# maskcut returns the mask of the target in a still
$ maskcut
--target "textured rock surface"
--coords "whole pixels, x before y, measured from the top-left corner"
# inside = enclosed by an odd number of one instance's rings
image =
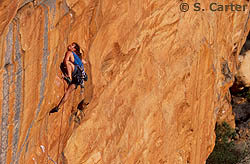
[[[179,11],[180,1],[156,0],[158,1],[143,0],[133,1],[109,0],[105,1],[91,0],[86,1],[76,0],[18,1],[2,0],[0,4],[0,42],[1,46],[0,57],[0,99],[1,109],[0,113],[1,137],[0,154],[2,163],[48,163],[54,161],[71,164],[86,163],[139,163],[173,163],[180,164],[185,163],[200,164],[205,162],[214,145],[214,128],[216,120],[228,120],[233,125],[233,118],[228,88],[232,85],[237,63],[237,57],[249,31],[248,12],[199,12],[189,11],[185,13]],[[66,46],[73,41],[78,42],[86,52],[86,59],[88,63],[86,69],[90,77],[83,95],[78,88],[59,113],[48,116],[48,111],[57,104],[67,86],[62,79],[59,67],[64,55]],[[85,118],[76,108],[83,99],[90,103],[85,110]],[[209,1],[203,1],[202,5],[209,7]],[[244,4],[239,0],[234,2]]]
[[[238,71],[237,72],[237,76],[236,76],[238,81],[242,82],[242,83],[245,87],[249,87],[250,85],[250,70],[249,72],[250,68],[250,52],[249,50],[244,53],[244,57],[242,54],[240,57],[240,66]]]
[[[235,81],[233,85],[230,89],[230,91],[233,93],[231,94],[238,93],[246,87],[249,87],[250,85],[250,72],[249,74],[250,66],[249,68],[250,62],[250,34],[248,34],[246,41],[243,46],[239,55],[238,56],[238,64],[237,68],[236,77]]]

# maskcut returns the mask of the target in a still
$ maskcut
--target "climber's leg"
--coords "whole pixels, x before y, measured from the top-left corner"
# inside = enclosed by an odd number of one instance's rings
[[[69,61],[65,61],[64,63],[67,69],[67,73],[71,81],[72,81],[72,73],[74,70],[74,64],[73,63]]]
[[[52,109],[49,113],[51,114],[52,113],[58,112],[61,107],[67,100],[72,92],[76,87],[75,84],[70,84],[72,85],[69,85],[64,95],[58,105]]]
[[[68,99],[70,95],[75,88],[76,87],[75,84],[70,84],[72,85],[69,85],[64,95],[58,105],[58,108],[62,108],[61,107]]]

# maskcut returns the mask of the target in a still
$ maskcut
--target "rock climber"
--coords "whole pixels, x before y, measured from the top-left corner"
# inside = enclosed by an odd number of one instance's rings
[[[67,82],[69,85],[64,95],[57,106],[52,109],[49,113],[51,113],[58,112],[61,107],[67,100],[74,89],[77,89],[77,85],[81,85],[82,88],[84,83],[83,80],[86,81],[87,81],[87,76],[84,70],[83,64],[87,64],[87,62],[82,58],[82,54],[80,52],[80,46],[76,43],[74,42],[70,45],[69,45],[63,61],[63,64],[67,71],[67,76],[64,76],[64,78]]]

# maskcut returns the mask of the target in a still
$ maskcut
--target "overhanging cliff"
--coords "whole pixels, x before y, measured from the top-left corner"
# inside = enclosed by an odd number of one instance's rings
[[[180,1],[152,0],[125,1],[117,0],[102,1],[98,0],[56,0],[20,1],[2,0],[0,4],[0,42],[1,46],[0,57],[0,114],[1,136],[0,155],[2,163],[66,163],[71,164],[90,163],[105,163],[109,164],[126,163],[138,163],[200,164],[204,162],[213,149],[215,137],[214,133],[215,121],[226,120],[233,125],[233,119],[228,88],[233,84],[237,63],[237,57],[249,31],[249,11],[235,12],[190,11],[186,12],[180,12]],[[83,93],[78,89],[71,95],[70,99],[58,113],[49,116],[48,112],[59,102],[68,84],[61,79],[60,64],[63,59],[66,48],[72,42],[77,42],[85,50],[88,63],[85,67],[89,76]],[[84,115],[76,109],[83,100],[90,104],[83,109]],[[244,1],[235,1],[234,3],[249,5]],[[203,1],[202,6],[209,6],[209,1]]]

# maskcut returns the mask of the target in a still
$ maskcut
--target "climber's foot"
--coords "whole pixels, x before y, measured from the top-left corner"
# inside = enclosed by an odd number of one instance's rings
[[[59,111],[59,107],[57,106],[53,108],[49,113],[49,114],[54,113]]]

